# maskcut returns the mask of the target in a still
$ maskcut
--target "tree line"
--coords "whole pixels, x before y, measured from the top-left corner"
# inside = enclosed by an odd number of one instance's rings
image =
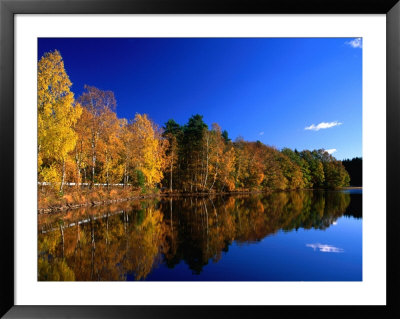
[[[55,50],[44,54],[38,63],[38,180],[56,187],[61,191],[66,183],[74,183],[78,186],[83,183],[91,185],[98,183],[109,185],[115,184],[132,185],[144,190],[157,188],[171,191],[202,192],[318,188],[336,188],[349,185],[350,178],[342,163],[322,149],[298,151],[285,148],[280,151],[259,141],[250,142],[238,137],[234,142],[228,136],[228,132],[215,123],[209,128],[200,114],[192,115],[185,125],[180,125],[171,119],[161,128],[145,114],[136,114],[133,119],[118,118],[115,111],[117,103],[113,92],[101,90],[92,86],[85,85],[83,93],[76,99],[71,89],[72,84],[65,70],[63,60],[59,52]]]

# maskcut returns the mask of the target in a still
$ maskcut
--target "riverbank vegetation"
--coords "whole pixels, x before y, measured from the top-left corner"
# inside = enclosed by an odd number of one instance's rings
[[[117,102],[113,92],[102,90],[92,86],[85,86],[83,94],[76,98],[71,89],[72,84],[66,72],[62,58],[58,51],[46,53],[38,63],[38,167],[39,197],[49,197],[51,192],[64,200],[66,192],[74,192],[74,196],[80,196],[89,188],[93,194],[96,189],[105,196],[111,196],[111,189],[117,188],[141,193],[150,192],[220,192],[301,189],[308,188],[327,188],[332,189],[349,185],[349,176],[342,163],[322,149],[298,151],[285,148],[280,150],[257,141],[246,141],[241,137],[233,141],[228,137],[228,132],[215,123],[209,128],[200,114],[192,115],[186,124],[181,125],[171,119],[161,127],[155,123],[145,114],[136,114],[133,119],[118,118],[116,112]],[[119,190],[114,192],[122,195],[123,191]],[[100,191],[101,186],[107,189]]]

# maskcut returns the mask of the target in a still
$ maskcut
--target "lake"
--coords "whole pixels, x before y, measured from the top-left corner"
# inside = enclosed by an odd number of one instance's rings
[[[56,214],[43,214],[38,216],[38,281],[74,280],[79,281],[130,281],[135,280],[158,281],[362,281],[362,189],[336,191],[303,191],[277,192],[269,194],[223,195],[219,196],[162,198],[123,202],[119,204],[78,209]]]

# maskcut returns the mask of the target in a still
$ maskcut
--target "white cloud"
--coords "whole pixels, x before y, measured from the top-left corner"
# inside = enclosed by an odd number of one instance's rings
[[[260,136],[264,135],[264,132],[263,131],[259,133]]]
[[[350,41],[346,42],[346,44],[354,48],[362,48],[362,39],[360,38],[356,38]]]
[[[332,154],[338,150],[335,149],[328,149],[324,151],[329,152],[327,153]]]
[[[343,123],[335,121],[333,122],[322,122],[316,125],[313,124],[307,127],[305,127],[305,130],[310,130],[319,131],[321,129],[325,129],[340,125]]]
[[[317,249],[321,252],[325,252],[340,253],[344,252],[345,251],[341,248],[336,247],[329,245],[317,243],[313,244],[306,244],[307,247],[310,247],[314,249],[315,252]]]

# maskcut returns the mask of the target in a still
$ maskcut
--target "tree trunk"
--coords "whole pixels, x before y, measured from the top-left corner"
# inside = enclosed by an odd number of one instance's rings
[[[95,177],[95,166],[96,162],[95,145],[94,138],[93,136],[92,145],[91,143],[92,149],[92,185],[94,185]]]
[[[108,161],[107,150],[106,153],[106,178],[107,190],[109,187],[109,168]]]
[[[81,183],[81,179],[80,166],[80,156],[78,155],[78,151],[76,151],[76,157],[75,155],[77,170],[77,188],[79,188],[79,184]]]
[[[214,185],[217,178],[218,168],[218,161],[215,168],[215,173],[213,182],[211,186],[208,191],[210,192],[213,186]]]
[[[216,180],[217,174],[217,172],[214,176],[214,179],[212,184],[208,191],[210,192],[211,191],[214,184]]]
[[[208,177],[208,173],[209,157],[209,134],[207,134],[207,142],[206,146],[207,144],[206,151],[206,168],[205,177],[203,185],[203,190],[206,186],[206,185]]]
[[[93,153],[92,160],[92,185],[94,185],[95,175],[95,167],[96,157]]]
[[[64,191],[63,190],[63,186],[65,181],[65,159],[63,159],[62,172],[62,179],[60,187],[60,192]]]
[[[127,168],[125,163],[124,169],[124,173],[123,184],[124,189],[126,185],[125,186],[126,182],[126,180]]]
[[[173,169],[173,152],[172,150],[171,156],[171,160],[170,175],[170,192],[172,192],[172,185]]]

